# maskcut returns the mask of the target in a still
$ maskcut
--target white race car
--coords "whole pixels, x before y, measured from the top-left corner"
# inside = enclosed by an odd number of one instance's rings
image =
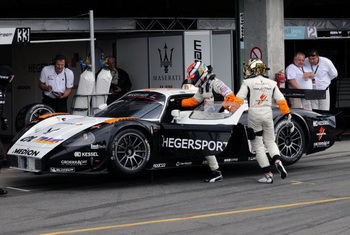
[[[66,114],[49,113],[40,117],[26,126],[14,137],[7,154],[8,163],[11,168],[26,171],[40,173],[108,173],[121,176],[132,176],[148,170],[204,165],[204,155],[213,154],[217,156],[219,164],[234,164],[238,162],[255,160],[255,156],[247,136],[247,104],[243,105],[234,113],[223,110],[220,103],[201,105],[193,110],[180,109],[174,106],[175,100],[192,97],[196,90],[172,89],[152,89],[131,91],[92,117]],[[282,160],[286,165],[296,163],[303,155],[322,151],[332,146],[335,140],[335,117],[301,109],[292,109],[292,120],[295,127],[293,131],[286,125],[287,121],[277,108],[274,115],[276,138],[281,154]]]

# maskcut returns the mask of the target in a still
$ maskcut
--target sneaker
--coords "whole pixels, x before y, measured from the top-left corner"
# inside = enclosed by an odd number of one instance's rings
[[[212,170],[212,175],[207,179],[205,179],[205,183],[206,182],[210,183],[223,181],[223,177],[221,171],[217,170],[213,171]]]
[[[259,183],[272,184],[273,182],[273,176],[269,174],[264,174],[264,177],[258,180]]]
[[[7,194],[7,191],[0,188],[0,195],[4,195]]]
[[[288,176],[287,172],[282,164],[282,162],[280,161],[276,162],[275,161],[275,165],[277,169],[280,174],[282,179],[284,179]]]

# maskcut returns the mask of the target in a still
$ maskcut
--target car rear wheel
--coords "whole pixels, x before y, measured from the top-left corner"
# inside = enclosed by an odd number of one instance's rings
[[[284,119],[277,123],[275,128],[276,134],[276,142],[280,151],[281,159],[284,164],[289,165],[296,163],[302,156],[305,151],[305,145],[306,147],[305,139],[305,135],[303,130],[301,126],[297,122],[292,119],[295,128],[292,133],[287,125],[287,120]]]
[[[41,115],[43,115],[49,113],[53,113],[55,112],[53,108],[45,104],[37,103],[33,103],[35,104],[30,104],[22,108],[18,113],[16,117],[15,127],[17,132],[18,132],[26,125],[32,121],[36,119]]]
[[[150,146],[148,141],[145,135],[141,131],[134,129],[127,129],[129,130],[124,130],[115,135],[111,142],[110,157],[108,169],[111,174],[125,177],[134,176],[139,174],[143,172],[146,168],[148,164],[150,157]]]

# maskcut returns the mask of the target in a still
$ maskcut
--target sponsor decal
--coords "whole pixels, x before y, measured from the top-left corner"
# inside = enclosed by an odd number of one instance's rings
[[[264,102],[266,100],[267,96],[266,94],[261,94],[260,99],[259,101],[258,99],[258,106],[261,106]]]
[[[156,163],[158,164],[153,164],[153,168],[162,168],[166,167],[166,163]]]
[[[198,150],[202,150],[207,149],[211,151],[223,151],[227,144],[227,142],[217,141],[212,141],[196,139],[197,140],[191,139],[171,138],[165,138],[163,137],[162,147],[168,148],[189,149]]]
[[[74,152],[74,157],[98,157],[98,155],[99,157],[98,152]]]
[[[28,148],[26,149],[17,149],[13,150],[13,152],[11,153],[16,154],[30,156],[36,156],[40,154],[40,151],[36,150],[33,150]]]
[[[75,172],[75,168],[74,167],[70,168],[62,168],[50,167],[50,172],[59,173],[64,173]]]
[[[59,124],[64,124],[69,125],[80,126],[84,124],[80,123],[77,123],[67,122],[63,122]]]
[[[330,141],[325,141],[321,142],[315,142],[313,145],[314,148],[322,147],[326,147],[330,146]]]
[[[61,160],[61,165],[64,166],[85,166],[87,165],[87,161],[89,160]]]
[[[51,128],[50,128],[45,132],[42,134],[46,134],[51,133],[51,132],[60,130],[60,128],[55,129]]]
[[[256,157],[254,156],[250,156],[252,157],[248,157],[248,161],[255,161],[256,159]]]
[[[32,140],[37,138],[39,136],[29,136],[25,137],[19,140],[22,142],[28,142],[32,141]]]
[[[65,140],[63,139],[57,139],[49,137],[41,137],[33,141],[34,142],[48,144],[57,144],[59,142]]]
[[[314,127],[321,126],[329,126],[336,127],[335,123],[329,120],[322,120],[320,121],[313,121],[313,125]]]
[[[97,144],[91,144],[90,147],[92,149],[106,149],[106,145],[104,144],[101,145]]]
[[[224,159],[224,162],[237,162],[238,160],[238,158],[227,158],[229,159]]]
[[[325,134],[326,136],[325,128],[324,127],[320,127],[318,133],[316,134],[318,138],[318,141],[320,141]]]
[[[182,166],[188,166],[192,165],[192,162],[176,162],[176,165],[177,167]]]

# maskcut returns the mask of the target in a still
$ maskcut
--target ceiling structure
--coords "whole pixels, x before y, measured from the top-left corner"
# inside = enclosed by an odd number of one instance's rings
[[[87,14],[90,10],[94,10],[94,17],[99,18],[148,17],[165,17],[216,18],[235,18],[235,0],[222,0],[218,1],[208,0],[176,0],[158,0],[146,1],[126,0],[104,1],[100,2],[96,1],[89,3],[85,0],[60,0],[56,2],[52,2],[45,0],[14,0],[10,1],[1,1],[1,18],[69,18],[80,17]],[[346,0],[284,0],[284,14],[285,18],[349,18],[350,1]],[[244,6],[247,8],[255,6],[250,6]]]

